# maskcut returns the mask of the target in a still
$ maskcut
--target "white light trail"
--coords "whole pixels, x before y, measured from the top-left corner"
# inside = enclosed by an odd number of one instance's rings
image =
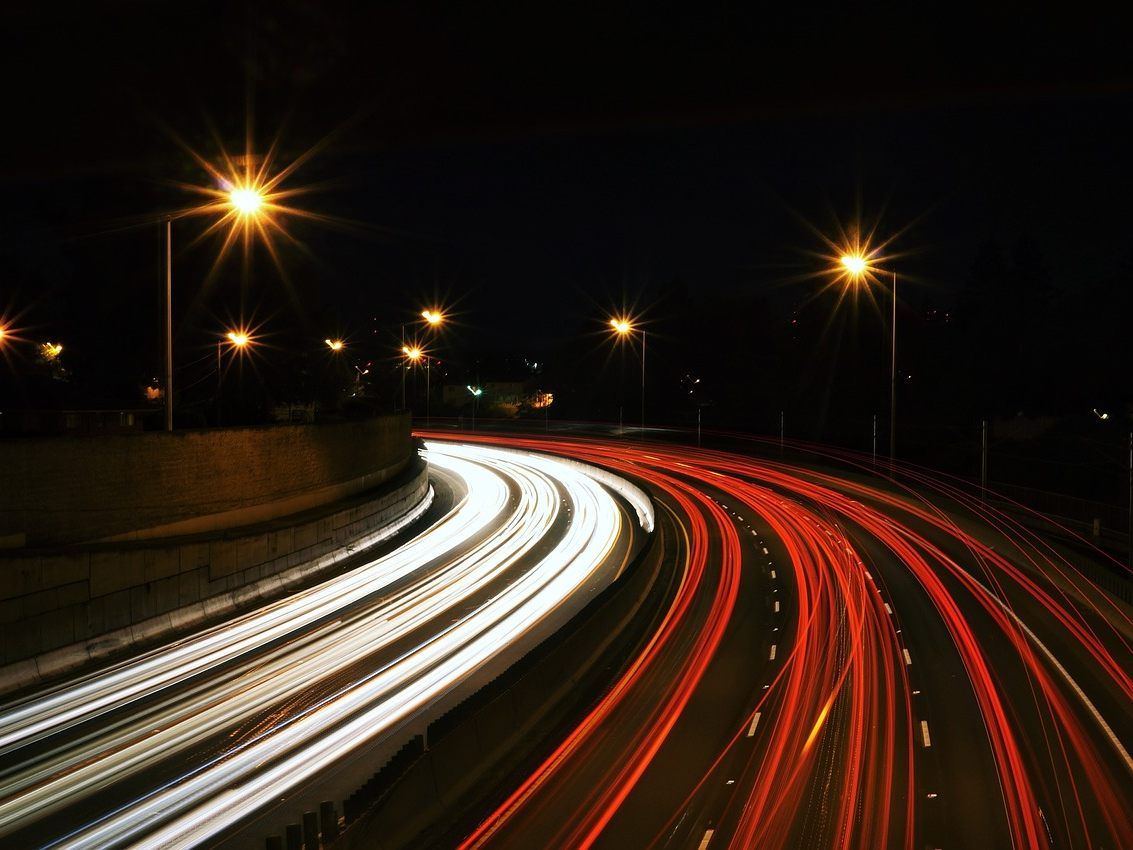
[[[0,836],[23,827],[98,790],[171,758],[180,764],[206,742],[272,710],[281,701],[371,655],[381,661],[360,680],[342,683],[315,703],[285,712],[287,721],[233,742],[221,753],[194,756],[179,778],[67,836],[58,847],[106,847],[138,842],[174,847],[191,846],[242,818],[362,744],[382,736],[439,699],[513,643],[527,636],[576,592],[592,584],[620,536],[622,514],[610,493],[581,465],[565,464],[549,457],[473,446],[429,444],[430,465],[466,483],[467,494],[440,522],[395,552],[239,619],[7,707],[0,714],[0,755],[145,697],[145,710],[53,748],[3,777],[6,792],[0,806]],[[563,509],[571,514],[558,542],[529,569],[532,550],[559,526]],[[428,623],[434,631],[402,655],[385,658],[380,654]],[[223,665],[222,672],[173,692],[173,686]],[[644,526],[643,506],[633,505]]]

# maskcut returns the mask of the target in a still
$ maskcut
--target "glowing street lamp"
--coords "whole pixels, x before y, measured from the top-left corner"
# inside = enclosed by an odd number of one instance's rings
[[[897,308],[897,272],[892,271],[891,359],[890,380],[890,445],[889,454],[891,466],[895,458],[896,432],[896,372]],[[839,261],[841,267],[840,274],[845,276],[851,284],[857,286],[864,285],[878,270],[872,264],[872,253],[857,250],[851,250],[842,254]]]
[[[441,311],[432,309],[424,309],[421,314],[422,318],[431,326],[435,327],[440,325],[444,320],[444,316]]]
[[[478,386],[474,387],[470,385],[465,386],[473,398],[472,430],[476,431],[476,420],[478,400],[483,394],[483,388]]]
[[[253,216],[259,212],[264,202],[264,197],[260,190],[253,186],[233,187],[229,194],[229,203],[231,207],[239,216]]]
[[[641,422],[640,429],[641,437],[644,438],[645,406],[646,331],[642,328],[635,328],[634,321],[627,317],[616,317],[610,319],[609,323],[614,332],[619,339],[628,338],[635,330],[639,330],[642,342],[641,363]],[[619,405],[619,427],[622,428],[622,406]]]
[[[324,340],[325,344],[334,352],[338,352],[344,349],[345,343],[339,339],[328,339],[330,338]]]
[[[241,351],[252,343],[251,335],[245,330],[241,329],[227,331],[222,338],[217,340],[216,353],[217,393],[217,427],[221,425],[221,406],[223,379],[222,353],[225,339],[234,350]],[[168,399],[168,386],[166,395]],[[167,402],[167,410],[170,409]]]
[[[164,330],[165,348],[165,431],[173,431],[173,361],[172,340],[173,336],[172,317],[172,216],[167,216],[165,222],[165,326]],[[258,187],[250,183],[242,185],[236,185],[228,191],[227,203],[219,205],[219,209],[226,212],[226,216],[235,216],[248,226],[263,213],[265,199],[263,191]],[[246,334],[240,334],[244,342],[237,343],[230,332],[229,339],[238,347],[242,347],[249,341]]]

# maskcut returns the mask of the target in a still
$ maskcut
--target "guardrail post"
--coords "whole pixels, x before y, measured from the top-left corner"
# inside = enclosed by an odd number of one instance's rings
[[[316,812],[304,812],[302,818],[302,827],[305,850],[316,850],[319,846],[319,827],[318,816]]]
[[[321,836],[324,845],[328,845],[339,837],[339,824],[333,801],[324,801],[320,803],[319,818],[321,829]]]

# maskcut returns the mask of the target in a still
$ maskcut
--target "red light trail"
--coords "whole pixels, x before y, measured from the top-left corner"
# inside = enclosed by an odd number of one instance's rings
[[[834,474],[827,456],[815,470],[729,453],[655,444],[461,435],[461,440],[501,443],[600,464],[648,486],[668,515],[681,580],[652,636],[605,695],[537,768],[464,841],[462,847],[531,845],[532,837],[553,847],[615,846],[614,835],[636,834],[641,846],[905,848],[944,845],[953,836],[1014,848],[1133,846],[1133,765],[1124,742],[1133,712],[1133,620],[1059,551],[954,484],[910,468],[898,484],[852,470]],[[759,615],[776,624],[769,655],[761,656],[767,687],[748,681],[745,709],[700,769],[663,779],[684,801],[667,809],[637,801],[650,775],[697,725],[690,706],[719,684],[711,672],[742,608],[766,589],[775,608]],[[962,722],[967,708],[982,737]],[[772,561],[768,544],[787,557]]]

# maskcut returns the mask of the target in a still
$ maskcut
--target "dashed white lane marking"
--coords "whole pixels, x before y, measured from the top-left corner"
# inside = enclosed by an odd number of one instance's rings
[[[770,573],[770,577],[773,579],[777,578],[776,577],[776,572],[773,568]]]
[[[761,717],[761,712],[756,712],[748,729],[746,737],[753,737]]]
[[[711,840],[714,833],[714,829],[707,829],[699,845],[698,850],[706,850]]]
[[[931,747],[931,740],[927,721],[923,720],[920,723],[923,742],[924,747],[927,748]]]
[[[777,599],[774,604],[774,610],[775,612],[779,612],[780,608],[780,603]]]
[[[769,553],[768,549],[766,547],[762,547],[762,552],[764,555],[768,555]]]
[[[893,611],[889,603],[884,603],[884,606],[888,614],[892,615]]]
[[[912,663],[909,651],[905,648],[902,650],[906,666],[911,666]]]
[[[777,645],[772,645],[770,651],[769,660],[775,660],[777,652]]]

